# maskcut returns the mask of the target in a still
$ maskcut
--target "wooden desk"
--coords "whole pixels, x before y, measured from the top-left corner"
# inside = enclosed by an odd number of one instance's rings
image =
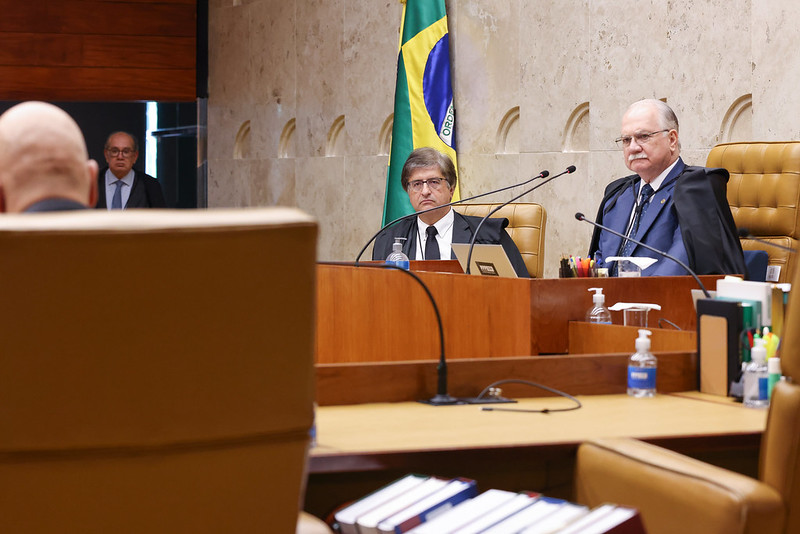
[[[694,393],[673,395],[658,395],[652,399],[634,399],[624,395],[579,396],[584,406],[580,410],[547,414],[484,411],[478,406],[433,407],[417,403],[390,403],[321,407],[317,413],[317,446],[311,452],[306,509],[322,515],[329,513],[333,506],[364,494],[408,472],[469,477],[478,480],[480,489],[495,487],[511,490],[543,491],[549,495],[571,498],[572,468],[577,445],[590,438],[627,436],[645,440],[749,474],[755,474],[760,436],[766,424],[766,410],[747,409],[726,399]],[[558,408],[573,405],[568,399],[552,398],[524,399],[508,408],[522,409]]]
[[[568,321],[582,321],[591,303],[590,287],[603,287],[607,302],[651,302],[660,304],[663,309],[650,311],[650,324],[657,327],[659,318],[666,318],[685,330],[695,330],[696,319],[690,290],[696,288],[696,282],[690,276],[678,277],[552,279],[512,279],[432,272],[417,272],[436,300],[444,324],[447,360],[568,353]],[[407,274],[387,269],[319,264],[317,271],[317,363],[383,362],[439,359],[439,340],[435,316],[424,290]],[[702,280],[707,287],[714,287],[716,276],[703,276]],[[622,324],[622,312],[614,312],[614,322]],[[595,352],[608,352],[599,346]]]

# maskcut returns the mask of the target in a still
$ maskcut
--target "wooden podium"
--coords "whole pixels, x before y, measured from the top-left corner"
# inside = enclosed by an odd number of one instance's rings
[[[445,347],[447,360],[569,353],[569,321],[582,321],[592,302],[589,287],[603,287],[607,305],[617,302],[646,302],[661,304],[662,310],[652,310],[649,315],[649,328],[657,328],[660,319],[667,319],[684,330],[696,331],[696,318],[690,290],[696,288],[696,282],[690,277],[535,279],[513,279],[448,273],[416,271],[416,275],[426,284],[438,304],[444,329]],[[394,270],[374,268],[368,264],[361,267],[345,265],[318,265],[316,363],[379,362],[439,359],[439,337],[434,310],[423,288],[408,274]],[[703,276],[704,285],[713,287],[718,276]],[[613,312],[615,324],[622,324],[622,312]],[[606,352],[601,346],[594,352]]]
[[[511,279],[448,273],[415,271],[436,300],[441,315],[451,396],[475,396],[492,381],[512,377],[526,377],[575,394],[607,394],[624,392],[627,357],[633,350],[634,327],[581,324],[591,301],[590,287],[603,287],[608,302],[649,302],[661,304],[662,310],[653,310],[649,316],[655,351],[670,351],[659,355],[659,392],[697,390],[696,369],[695,315],[690,290],[697,286],[691,277],[555,279]],[[392,269],[322,264],[318,266],[316,363],[317,375],[317,400],[320,405],[353,404],[365,402],[395,402],[431,398],[436,391],[437,365],[440,355],[438,326],[432,305],[421,285],[407,273]],[[538,396],[543,393],[509,385],[507,396]],[[653,329],[663,316],[686,331]],[[702,277],[705,285],[713,287],[715,277]],[[621,312],[615,312],[614,322],[622,323]]]

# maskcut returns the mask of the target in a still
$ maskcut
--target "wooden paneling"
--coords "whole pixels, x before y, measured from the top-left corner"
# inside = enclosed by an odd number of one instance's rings
[[[589,395],[625,393],[627,385],[627,364],[630,353],[604,354],[459,360],[448,361],[448,388],[451,395],[458,397],[475,397],[486,387],[495,381],[514,378],[534,381],[576,395]],[[317,401],[320,406],[355,404],[370,402],[397,402],[430,399],[437,391],[437,361],[408,361],[354,364],[316,364],[317,390]],[[697,388],[697,363],[696,352],[680,352],[658,353],[659,364],[657,378],[657,390],[662,393],[693,390]],[[524,385],[511,383],[501,386],[504,395],[511,398],[549,396],[550,392]]]
[[[112,69],[13,67],[0,67],[0,100],[54,100],[71,101],[75,100],[122,101],[152,100],[167,101],[194,101],[195,70]],[[192,86],[191,92],[186,90],[186,86]]]
[[[10,2],[6,0],[0,0],[0,6],[3,10],[3,15],[0,19],[0,32],[23,32],[57,34],[88,34],[107,35],[112,41],[108,44],[113,45],[113,37],[119,35],[157,36],[162,35],[192,37],[195,32],[195,4],[178,4],[168,1],[157,3],[113,3],[100,1],[72,0],[61,0],[57,2]]]
[[[606,297],[606,306],[619,302],[651,303],[660,304],[662,310],[651,310],[648,315],[649,326],[658,327],[660,319],[669,320],[683,330],[696,330],[696,315],[690,290],[698,288],[696,281],[688,276],[669,277],[536,279],[532,280],[531,301],[531,330],[540,334],[531,336],[532,342],[531,354],[560,354],[569,352],[568,341],[568,321],[584,321],[586,312],[592,305],[591,294],[588,289],[592,287],[601,287]],[[706,288],[714,288],[719,275],[700,276]],[[615,324],[623,324],[623,312],[612,312],[612,319]]]
[[[423,288],[405,272],[366,266],[358,267],[319,264],[317,271],[317,363],[398,361],[438,359],[440,351],[437,324],[432,306]],[[532,343],[529,317],[530,291],[528,280],[429,272],[417,272],[435,298],[443,322],[447,358],[456,359],[528,355]]]
[[[133,1],[65,0],[58,2],[16,2],[0,0],[0,96],[0,100],[20,100],[37,99],[55,101],[85,100],[111,101],[134,100],[191,101],[196,98],[196,6],[194,0]]]
[[[635,352],[635,341],[638,337],[638,331],[641,327],[615,325],[595,324],[577,321],[569,321],[569,354],[593,354],[599,351],[606,352]],[[645,328],[651,332],[651,352],[676,351],[689,351],[693,352],[697,350],[697,332],[693,330],[679,330],[658,328],[652,326]]]
[[[195,42],[193,37],[149,37],[146,41],[137,36],[117,36],[113,37],[114,47],[109,47],[109,36],[83,35],[19,33],[0,33],[0,65],[9,66],[70,67],[96,67],[164,69],[186,69],[186,58],[195,54]],[[29,53],[35,49],[36,54]]]

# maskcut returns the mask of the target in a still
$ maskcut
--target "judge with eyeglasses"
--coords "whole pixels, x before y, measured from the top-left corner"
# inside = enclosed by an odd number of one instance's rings
[[[437,210],[433,210],[405,220],[387,228],[376,238],[372,256],[373,260],[384,260],[391,252],[395,237],[405,237],[403,252],[412,260],[456,259],[451,249],[451,243],[469,243],[482,217],[460,215],[448,206]],[[449,157],[432,148],[424,147],[414,150],[406,160],[401,173],[401,183],[408,195],[413,209],[418,212],[447,204],[451,201],[457,182],[455,166]],[[523,258],[505,228],[509,224],[506,218],[490,218],[482,225],[476,243],[501,244],[519,277],[529,277]]]
[[[726,195],[729,174],[727,170],[688,166],[681,160],[678,119],[672,109],[662,101],[649,98],[632,104],[622,117],[621,136],[615,141],[622,150],[626,166],[636,174],[616,180],[607,186],[596,217],[597,222],[680,259],[698,274],[745,274],[745,267],[742,249]],[[614,256],[655,258],[657,262],[642,271],[643,276],[659,276],[686,275],[686,271],[678,264],[628,240],[595,227],[589,252],[598,267],[608,267],[611,274],[615,276],[616,262],[605,263],[605,259]]]
[[[104,148],[104,156],[108,166],[99,173],[98,180],[98,201],[95,207],[99,209],[164,208],[166,204],[162,189],[157,179],[143,172],[132,169],[138,158],[138,142],[132,134],[125,132],[120,131],[112,133],[108,138]]]

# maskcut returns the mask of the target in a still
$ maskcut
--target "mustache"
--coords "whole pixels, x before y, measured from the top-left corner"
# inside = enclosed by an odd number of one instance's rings
[[[633,161],[637,159],[645,159],[647,158],[646,154],[642,153],[639,153],[635,154],[631,154],[628,158],[628,162]]]

